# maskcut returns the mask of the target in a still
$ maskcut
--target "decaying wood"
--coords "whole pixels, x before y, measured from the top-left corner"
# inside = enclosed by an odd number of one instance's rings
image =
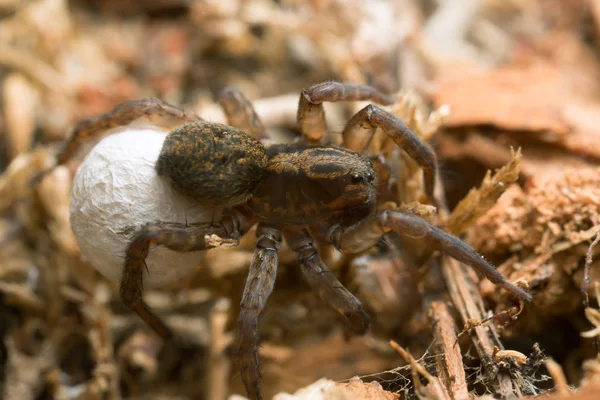
[[[468,391],[461,351],[460,347],[457,342],[456,326],[448,308],[446,304],[439,301],[431,303],[428,313],[433,329],[435,341],[437,345],[437,352],[439,355],[436,360],[438,368],[439,377],[453,400],[468,399]]]
[[[442,271],[453,302],[465,324],[473,320],[484,320],[487,316],[478,287],[464,266],[453,259],[445,258],[442,265]],[[473,327],[469,332],[476,350],[482,362],[484,371],[490,382],[494,384],[494,388],[500,396],[505,399],[519,398],[522,394],[521,390],[508,373],[499,370],[495,367],[493,358],[494,348],[505,349],[499,338],[497,330],[493,324],[486,324]]]

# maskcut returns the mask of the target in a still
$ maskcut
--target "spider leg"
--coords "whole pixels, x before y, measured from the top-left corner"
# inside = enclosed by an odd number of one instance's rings
[[[257,228],[257,240],[256,247],[243,294],[238,322],[236,342],[239,350],[239,358],[241,366],[241,376],[250,400],[261,400],[260,384],[261,378],[257,351],[258,333],[258,317],[274,287],[278,262],[279,249],[281,244],[281,235],[278,230],[260,225]]]
[[[63,164],[70,159],[82,143],[95,137],[105,132],[106,130],[126,125],[141,117],[143,117],[160,126],[165,128],[172,129],[184,123],[198,120],[197,116],[192,116],[187,114],[182,110],[163,101],[155,98],[146,98],[148,99],[134,100],[125,102],[117,106],[112,110],[104,114],[81,121],[74,128],[73,133],[63,150],[59,154],[57,159],[58,165]]]
[[[498,272],[494,266],[487,261],[470,246],[458,238],[445,232],[437,227],[433,226],[423,219],[409,214],[389,210],[385,210],[371,215],[355,226],[345,231],[338,227],[333,227],[330,231],[330,239],[335,246],[342,251],[353,253],[362,251],[374,245],[386,232],[393,230],[401,235],[412,239],[424,241],[431,248],[440,251],[474,269],[495,284],[501,286],[520,300],[530,302],[533,298],[528,292],[508,281]]]
[[[145,260],[149,252],[151,244],[161,245],[178,252],[187,252],[210,249],[226,243],[233,243],[241,235],[249,229],[249,223],[242,214],[236,214],[232,217],[225,217],[216,226],[209,223],[196,224],[170,223],[159,222],[147,224],[139,230],[130,243],[126,250],[124,267],[120,287],[120,296],[124,304],[139,315],[155,332],[165,340],[172,337],[171,331],[162,321],[159,317],[150,310],[143,300],[143,273],[147,268]],[[217,239],[210,235],[218,235]]]
[[[346,84],[332,81],[320,83],[304,90],[300,94],[297,117],[297,126],[305,140],[310,143],[319,143],[325,135],[326,130],[325,113],[322,102],[356,101],[363,100],[367,100],[387,105],[393,102],[392,98],[380,92],[374,88],[363,84]]]
[[[257,114],[252,104],[243,94],[241,90],[236,87],[227,87],[219,95],[219,101],[227,117],[228,124],[248,134],[254,138],[260,140],[268,136],[264,126]]]
[[[290,248],[298,253],[302,272],[309,285],[318,293],[320,297],[346,319],[352,331],[358,334],[363,334],[369,329],[370,319],[363,309],[360,301],[349,291],[344,287],[323,262],[313,244],[313,240],[308,231],[304,229],[300,230],[284,232],[285,238]]]
[[[364,136],[371,137],[379,127],[401,148],[407,152],[410,157],[414,159],[423,171],[425,188],[426,195],[435,202],[437,206],[441,206],[443,201],[434,197],[434,190],[436,185],[437,169],[437,161],[434,152],[397,116],[374,105],[368,105],[355,114],[348,122],[342,134],[344,146],[352,150],[362,153],[364,150]]]

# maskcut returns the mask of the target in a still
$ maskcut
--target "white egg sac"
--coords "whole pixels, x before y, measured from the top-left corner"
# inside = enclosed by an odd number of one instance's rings
[[[71,225],[84,259],[90,263],[103,275],[116,282],[120,282],[126,248],[133,236],[144,224],[155,221],[187,223],[210,221],[212,216],[211,211],[204,209],[193,200],[174,191],[167,182],[157,175],[154,167],[167,133],[156,128],[128,128],[105,138],[95,146],[80,165],[74,177],[70,203]],[[182,278],[198,267],[204,252],[178,253],[159,246],[152,246],[146,262],[150,273],[144,272],[144,287],[158,286]]]

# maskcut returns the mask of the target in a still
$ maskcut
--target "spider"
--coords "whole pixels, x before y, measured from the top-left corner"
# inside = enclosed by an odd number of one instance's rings
[[[250,103],[237,88],[229,88],[220,93],[219,100],[224,109],[229,125],[204,121],[160,100],[146,99],[126,102],[105,114],[79,123],[63,151],[58,156],[58,165],[67,162],[82,143],[113,127],[125,125],[140,117],[146,117],[163,125],[176,124],[167,136],[155,167],[157,172],[178,191],[215,210],[215,220],[209,223],[183,224],[155,220],[141,226],[126,249],[119,294],[124,304],[139,315],[165,341],[173,338],[172,331],[144,304],[142,284],[146,257],[152,244],[183,252],[203,250],[211,248],[204,236],[213,234],[236,241],[256,224],[256,246],[242,297],[236,337],[242,379],[251,400],[261,400],[259,362],[257,352],[258,317],[274,287],[279,251],[283,240],[296,252],[302,273],[309,285],[345,319],[353,332],[363,334],[369,329],[370,320],[359,300],[343,286],[322,261],[312,238],[323,238],[344,253],[357,253],[373,247],[387,232],[393,231],[401,235],[425,241],[430,246],[470,266],[521,300],[531,301],[531,294],[504,279],[496,269],[466,243],[414,215],[379,207],[376,194],[378,177],[370,159],[362,154],[365,141],[379,128],[419,164],[423,172],[426,195],[434,205],[440,205],[443,201],[434,196],[437,172],[436,156],[397,116],[375,105],[367,105],[350,119],[342,133],[343,147],[321,144],[325,136],[324,102],[365,100],[382,104],[391,104],[393,99],[366,85],[324,82],[301,91],[296,122],[302,138],[295,143],[263,145],[259,139],[267,137],[267,133]]]

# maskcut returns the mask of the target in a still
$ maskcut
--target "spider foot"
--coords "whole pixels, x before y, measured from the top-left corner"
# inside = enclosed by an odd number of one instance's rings
[[[260,385],[262,378],[260,371],[259,364],[257,342],[257,331],[258,311],[255,309],[242,309],[239,315],[237,336],[238,354],[238,361],[240,365],[241,376],[250,400],[262,400]]]

